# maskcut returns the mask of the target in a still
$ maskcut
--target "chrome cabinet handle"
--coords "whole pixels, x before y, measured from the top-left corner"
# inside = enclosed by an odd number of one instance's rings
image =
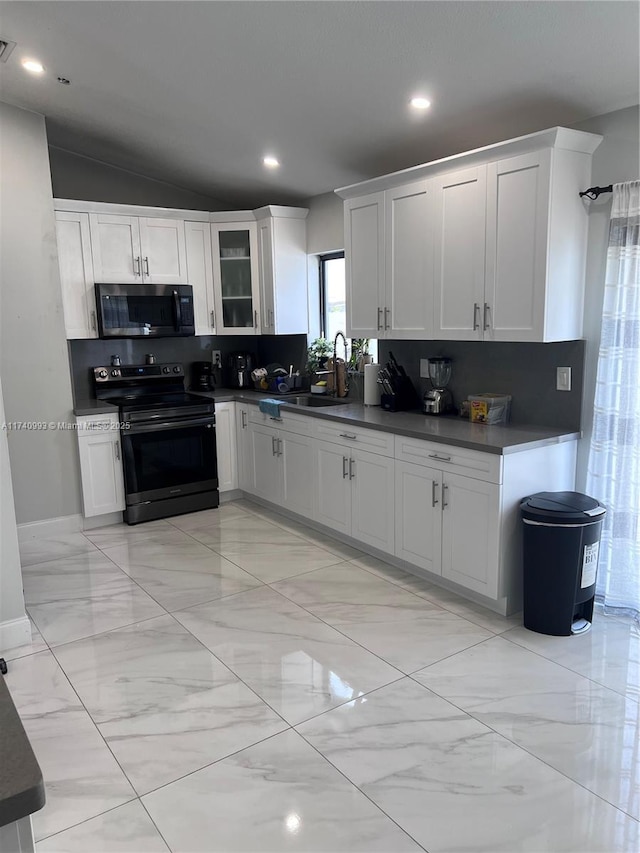
[[[432,484],[432,507],[435,507],[438,503],[437,496],[436,498],[437,492],[437,481],[433,479]]]
[[[215,313],[213,309],[210,312],[210,323],[212,328],[215,328]]]
[[[479,324],[477,319],[477,315],[480,309],[479,303],[474,303],[473,310],[473,331],[479,330]]]
[[[257,310],[254,310],[254,328],[257,329],[258,327],[258,314]]]
[[[268,309],[268,326],[270,327],[274,327],[274,313],[273,309]]]
[[[387,318],[391,314],[391,310],[386,307],[384,309],[384,328],[385,330],[389,330],[391,328],[390,323]]]
[[[91,311],[91,327],[93,331],[97,331],[96,312],[97,311]]]
[[[377,309],[377,329],[382,331],[383,327],[382,318],[383,310],[380,306]]]
[[[355,477],[355,460],[351,459],[349,461],[349,480],[353,480]]]
[[[428,454],[429,458],[435,459],[439,461],[451,462],[451,457],[449,456],[443,456],[436,454]]]
[[[148,257],[145,257],[144,260],[145,269],[145,273],[148,277],[150,275],[149,266],[149,261]]]
[[[279,438],[277,440],[278,454],[277,452],[278,457],[283,455],[283,440]]]
[[[445,498],[446,498],[446,493],[448,489],[448,487],[443,481],[442,488],[442,503],[443,509],[448,506],[448,504]]]
[[[120,446],[118,441],[115,441],[114,444],[115,459],[119,462],[121,457],[120,454]]]
[[[141,267],[140,258],[141,257],[137,256],[134,259],[134,276],[140,276],[141,274]]]
[[[357,440],[357,436],[354,434],[346,433],[342,433],[338,435],[340,436],[350,440]]]
[[[490,308],[489,304],[485,302],[484,305],[484,315],[483,330],[486,331],[490,329],[490,325],[488,320]]]
[[[276,456],[277,455],[276,450],[276,442],[277,440],[275,436],[272,436],[272,456]]]
[[[247,412],[245,411],[241,411],[241,428],[246,430],[247,426],[247,419],[246,421],[247,416]]]
[[[348,470],[347,463],[349,462],[349,458],[345,456],[343,456],[343,479],[346,479],[348,476]]]

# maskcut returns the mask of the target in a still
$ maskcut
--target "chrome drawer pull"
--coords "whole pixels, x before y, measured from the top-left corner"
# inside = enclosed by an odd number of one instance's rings
[[[441,456],[437,454],[428,454],[429,458],[435,459],[439,461],[444,461],[448,462],[452,461],[450,456]]]
[[[357,436],[354,434],[344,433],[342,433],[338,436],[346,438],[350,440],[357,440]]]

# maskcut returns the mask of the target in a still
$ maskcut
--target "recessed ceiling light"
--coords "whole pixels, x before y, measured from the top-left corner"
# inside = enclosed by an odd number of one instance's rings
[[[271,168],[276,168],[280,166],[278,159],[272,156],[268,155],[263,158],[263,163],[266,167]]]
[[[431,102],[427,99],[423,97],[413,97],[410,101],[410,105],[416,109],[420,109],[422,110],[427,109],[431,106]]]
[[[44,66],[37,60],[26,59],[22,61],[22,65],[25,69],[31,73],[36,74],[42,74],[45,70]]]

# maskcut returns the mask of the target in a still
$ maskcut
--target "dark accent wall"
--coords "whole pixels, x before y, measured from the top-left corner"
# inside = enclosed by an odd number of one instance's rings
[[[307,335],[285,336],[199,336],[179,338],[90,340],[69,340],[69,351],[74,399],[77,404],[94,397],[92,368],[96,366],[109,365],[112,355],[119,355],[123,364],[144,364],[146,353],[152,353],[158,362],[179,362],[184,363],[188,387],[191,376],[190,365],[195,361],[210,361],[212,350],[220,350],[222,354],[222,364],[226,365],[226,356],[235,351],[247,351],[255,355],[257,364],[262,366],[277,362],[287,369],[293,364],[295,370],[303,371],[306,361]],[[217,384],[223,384],[226,380],[224,371]]]
[[[439,356],[452,357],[452,378],[449,384],[456,406],[470,394],[490,392],[512,395],[511,424],[531,424],[575,430],[580,429],[585,346],[583,339],[577,341],[544,344],[532,343],[421,341],[379,341],[379,362],[385,364],[390,350],[404,367],[421,396],[430,386],[429,379],[420,379],[420,359]],[[572,390],[567,392],[556,391],[556,367],[572,367]]]

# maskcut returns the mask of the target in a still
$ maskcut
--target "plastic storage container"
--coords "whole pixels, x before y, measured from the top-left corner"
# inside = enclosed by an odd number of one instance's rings
[[[475,423],[494,424],[498,424],[507,423],[510,415],[511,395],[502,395],[490,393],[484,393],[475,395],[468,395],[468,399],[470,412],[470,420]]]
[[[606,509],[596,499],[577,492],[541,492],[524,499],[520,506],[523,523],[524,615],[524,627],[539,633],[557,636],[568,636],[589,630],[592,620],[601,531]]]

